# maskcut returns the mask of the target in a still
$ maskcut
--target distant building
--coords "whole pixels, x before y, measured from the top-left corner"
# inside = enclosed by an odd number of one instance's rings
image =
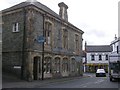
[[[115,34],[115,39],[110,43],[112,44],[110,44],[113,50],[112,51],[110,55],[110,57],[113,61],[115,59],[116,61],[117,59],[120,60],[120,57],[118,57],[120,54],[120,36],[118,39]]]
[[[115,39],[111,42],[110,46],[111,45],[113,49],[111,53],[113,55],[119,54],[120,52],[120,47],[119,49],[120,45],[120,36],[118,39],[115,35]]]
[[[113,48],[109,45],[86,45],[85,48],[86,54],[86,58],[85,62],[86,60],[85,67],[85,72],[94,72],[97,70],[95,69],[101,68],[106,69],[104,70],[108,71],[108,64],[109,54],[111,53],[112,49]]]
[[[42,72],[44,72],[44,78],[48,78],[65,77],[71,76],[82,75],[82,57],[82,37],[83,31],[75,26],[68,22],[68,17],[67,12],[68,6],[64,3],[62,2],[57,5],[60,7],[59,15],[57,14],[46,6],[37,1],[35,2],[29,0],[29,2],[23,2],[14,6],[9,8],[2,11],[3,27],[3,32],[2,36],[3,44],[2,51],[3,49],[2,56],[3,54],[2,60],[2,64],[3,72],[5,71],[13,73],[17,75],[17,76],[21,76],[25,79],[30,81],[33,80],[38,80],[42,78],[43,74]]]

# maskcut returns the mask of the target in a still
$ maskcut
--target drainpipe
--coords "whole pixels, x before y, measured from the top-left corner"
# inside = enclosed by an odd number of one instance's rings
[[[44,80],[44,41],[42,44],[42,80]],[[45,39],[44,31],[45,19],[45,14],[43,14],[43,36]]]
[[[24,67],[25,63],[24,50],[25,52],[24,48],[25,50],[25,36],[26,24],[26,11],[24,7],[23,9],[23,13],[24,17],[23,21],[24,19],[23,26],[24,24],[23,31],[23,40],[22,53],[22,59],[21,72],[21,79],[25,79],[24,75],[25,65]]]

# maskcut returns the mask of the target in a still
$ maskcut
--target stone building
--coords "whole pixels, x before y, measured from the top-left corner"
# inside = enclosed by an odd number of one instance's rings
[[[30,81],[33,80],[37,80],[45,78],[46,78],[66,77],[71,76],[82,75],[82,61],[81,57],[82,49],[82,37],[83,31],[68,22],[68,17],[67,12],[68,6],[64,3],[62,2],[58,4],[59,8],[60,8],[59,13],[59,15],[46,6],[36,1],[35,2],[31,1],[26,1],[9,8],[6,9],[2,11],[3,29],[2,27],[3,32],[2,37],[3,45],[2,58],[3,72],[10,72],[25,79]]]

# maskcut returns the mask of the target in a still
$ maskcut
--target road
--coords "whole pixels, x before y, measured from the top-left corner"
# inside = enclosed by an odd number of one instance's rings
[[[25,81],[16,79],[17,78],[9,77],[8,79],[8,75],[6,79],[5,77],[4,75],[4,77],[5,79],[2,80],[6,80],[2,83],[3,88],[11,88],[9,89],[4,89],[7,90],[16,90],[16,88],[25,88],[25,89],[18,89],[21,90],[26,90],[27,87],[28,88],[31,90],[37,90],[41,89],[39,90],[46,88],[44,89],[49,89],[51,88],[53,90],[53,88],[55,89],[62,88],[61,90],[65,89],[63,88],[68,89],[66,88],[71,89],[75,89],[73,90],[82,88],[86,89],[85,88],[88,90],[90,88],[96,88],[93,90],[97,90],[95,89],[97,88],[101,90],[101,88],[105,90],[111,90],[112,87],[113,89],[114,90],[118,90],[119,87],[120,89],[120,82],[110,82],[109,79],[108,75],[107,77],[95,77],[95,74],[93,74],[87,73],[86,75],[85,73],[83,77],[64,78],[58,79],[53,79],[49,80],[51,79],[41,81],[41,80],[30,82]],[[116,88],[118,89],[115,89]]]
[[[70,80],[60,82],[56,82],[47,84],[40,86],[35,87],[37,88],[120,88],[120,82],[115,81],[117,82],[110,82],[108,76],[106,77],[95,77],[95,74],[89,74],[89,77],[81,78],[80,79],[78,78]]]

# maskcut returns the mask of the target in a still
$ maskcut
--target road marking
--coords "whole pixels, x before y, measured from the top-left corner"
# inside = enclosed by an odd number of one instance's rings
[[[88,86],[84,86],[82,87],[86,87]]]
[[[95,84],[103,82],[104,80],[101,79],[101,80],[94,82]]]
[[[88,83],[82,84],[79,86],[83,87],[87,87],[87,85],[89,85],[93,83],[94,82],[90,82]]]
[[[86,87],[90,85],[90,84],[94,85],[92,84],[98,84],[104,82],[104,80],[103,79],[99,79],[101,80],[97,80],[96,82],[90,82],[83,84],[79,85],[82,87]]]

